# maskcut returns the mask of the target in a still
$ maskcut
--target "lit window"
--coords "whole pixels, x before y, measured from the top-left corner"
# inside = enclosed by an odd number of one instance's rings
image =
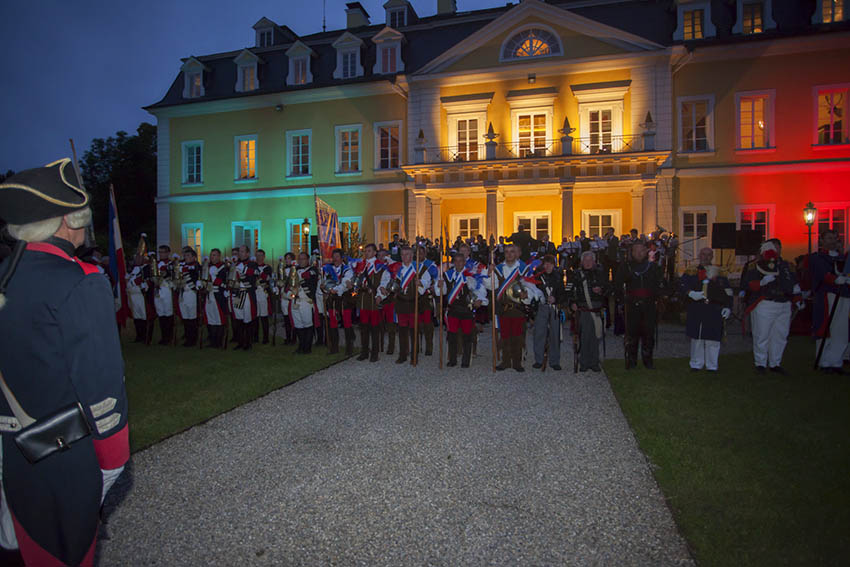
[[[294,80],[294,84],[299,85],[306,84],[307,80],[307,58],[298,58],[293,61],[294,68],[293,71]]]
[[[232,247],[237,248],[243,245],[247,246],[250,253],[255,253],[260,247],[260,229],[261,225],[260,221],[240,221],[231,223],[232,231]]]
[[[291,220],[289,222],[289,235],[290,251],[296,254],[300,254],[302,252],[310,254],[309,245],[309,233],[305,234],[303,229],[304,227],[303,221]]]
[[[190,74],[189,79],[189,98],[196,98],[202,96],[202,72],[197,72]]]
[[[198,142],[188,142],[183,144],[183,161],[184,165],[183,172],[183,184],[202,184],[202,143]]]
[[[589,141],[590,153],[610,153],[612,150],[612,109],[593,109],[589,111],[589,129],[590,139]]]
[[[382,73],[389,74],[396,73],[396,46],[381,47],[381,65]]]
[[[743,34],[754,34],[763,32],[763,5],[761,2],[743,3]]]
[[[388,18],[389,26],[394,29],[398,29],[406,25],[406,8],[400,8],[402,9],[393,10],[388,13]]]
[[[826,229],[834,230],[838,233],[839,241],[843,243],[846,242],[847,234],[847,229],[848,209],[845,207],[832,207],[826,208],[818,206],[817,215],[818,228],[817,233],[820,234]]]
[[[850,143],[847,124],[843,119],[848,110],[848,89],[837,89],[833,90],[822,90],[818,92],[818,122],[817,126],[818,144],[843,144]]]
[[[523,157],[534,156],[546,151],[546,137],[547,131],[546,114],[541,113],[539,114],[521,114],[517,117],[518,125],[518,143],[519,157]]]
[[[309,176],[311,173],[310,138],[312,133],[308,130],[301,130],[288,133],[289,159],[289,165],[288,176],[295,177]]]
[[[347,255],[352,255],[354,246],[356,246],[360,238],[360,222],[351,220],[344,220],[340,219],[339,222],[341,247]]]
[[[186,224],[182,225],[182,246],[186,247],[187,246],[195,250],[199,257],[202,256],[202,239],[203,225],[199,223],[197,224]]]
[[[380,126],[377,128],[378,148],[378,168],[383,169],[399,168],[400,145],[399,134],[399,127],[395,125],[391,126]]]
[[[272,30],[268,29],[269,30],[263,30],[258,32],[258,47],[269,47],[273,45],[273,34]]]
[[[236,142],[237,158],[237,180],[243,180],[256,179],[256,155],[257,141],[255,136],[237,138]]]
[[[458,146],[456,159],[459,161],[473,161],[479,159],[479,130],[478,119],[459,119],[457,122],[457,136]]]
[[[765,209],[745,209],[740,211],[739,216],[740,230],[753,230],[759,232],[762,236],[762,240],[766,239],[769,232],[769,211]]]
[[[360,173],[360,126],[336,127],[337,141],[337,173]]]
[[[709,100],[696,100],[694,101],[685,101],[681,103],[681,147],[683,152],[692,152],[705,151],[709,150],[707,121],[709,110]]]
[[[352,78],[356,76],[357,58],[357,53],[354,51],[347,51],[342,54],[342,78]]]
[[[549,213],[520,213],[515,216],[515,224],[531,235],[535,239],[541,239],[544,235],[550,235],[549,229],[550,219]]]
[[[242,78],[241,85],[241,91],[246,92],[254,90],[257,88],[256,79],[256,68],[253,66],[243,66],[241,69]]]
[[[822,23],[831,23],[843,20],[843,0],[822,0]]]
[[[683,36],[684,40],[703,39],[703,28],[704,10],[700,9],[698,10],[691,10],[683,12]]]
[[[389,244],[394,234],[400,234],[401,216],[388,218],[380,219],[376,219],[376,226],[377,230],[376,239],[376,243],[380,243]]]
[[[503,59],[513,59],[533,57],[538,57],[561,54],[561,50],[559,40],[551,33],[542,29],[529,29],[519,33],[510,39],[505,45],[503,52]]]
[[[457,219],[457,233],[461,238],[465,240],[472,237],[477,237],[481,232],[481,216],[470,216],[468,217],[461,217]]]
[[[769,136],[768,111],[769,99],[768,95],[756,95],[752,96],[740,96],[739,101],[739,149],[768,148],[770,140]]]

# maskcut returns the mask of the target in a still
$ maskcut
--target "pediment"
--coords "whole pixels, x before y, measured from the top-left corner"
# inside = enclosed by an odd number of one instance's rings
[[[244,49],[232,60],[238,65],[245,65],[259,63],[263,63],[262,59],[248,49]]]
[[[363,40],[359,38],[350,32],[346,31],[338,38],[331,44],[334,48],[338,49],[342,47],[362,46],[364,44]]]
[[[182,72],[205,71],[209,71],[209,67],[208,67],[194,56],[191,56],[186,59],[181,67]]]
[[[404,40],[404,35],[399,31],[394,29],[389,26],[385,26],[381,31],[371,38],[374,43],[377,43],[393,41],[400,41]]]
[[[286,50],[285,54],[290,58],[294,57],[305,56],[315,56],[316,52],[300,40],[294,43],[290,48]]]

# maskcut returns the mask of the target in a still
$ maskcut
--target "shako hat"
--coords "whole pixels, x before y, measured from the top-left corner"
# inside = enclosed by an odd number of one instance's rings
[[[83,187],[69,158],[63,158],[41,167],[22,171],[5,180],[0,186],[0,217],[10,224],[25,224],[50,218],[59,217],[88,206],[90,199]]]

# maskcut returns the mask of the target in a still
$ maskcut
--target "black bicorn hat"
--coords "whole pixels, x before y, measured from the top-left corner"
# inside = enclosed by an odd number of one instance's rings
[[[0,183],[0,218],[11,224],[24,224],[62,216],[90,205],[90,197],[83,188],[70,159],[64,158],[41,167],[22,171]]]

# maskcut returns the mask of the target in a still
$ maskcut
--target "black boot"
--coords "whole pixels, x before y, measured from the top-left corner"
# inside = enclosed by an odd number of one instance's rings
[[[409,340],[410,330],[408,327],[398,327],[399,345],[399,355],[395,362],[399,364],[406,362],[408,357],[408,350],[410,346],[410,338]]]
[[[335,354],[339,352],[339,328],[328,328],[328,354]]]
[[[317,346],[326,344],[326,339],[324,331],[324,321],[323,316],[319,315],[319,324],[315,327],[315,331],[316,339],[315,343]]]
[[[501,362],[496,367],[497,370],[501,371],[512,367],[512,350],[510,347],[512,338],[507,339],[501,338],[500,343],[501,357],[502,355]]]
[[[472,334],[461,334],[462,340],[462,357],[461,368],[469,368],[471,359],[472,347]]]
[[[172,337],[174,319],[173,316],[160,316],[159,319],[161,334],[161,338],[159,342],[160,345],[167,345],[171,343]]]
[[[260,321],[262,329],[262,344],[269,344],[269,317],[265,316],[260,318]]]
[[[387,339],[388,337],[387,344],[386,354],[391,355],[394,353],[395,347],[395,342],[397,323],[386,323]]]
[[[357,360],[363,361],[367,360],[370,355],[370,349],[369,340],[372,333],[372,329],[370,326],[363,324],[360,325],[361,343],[361,352]]]
[[[183,344],[184,347],[194,347],[197,341],[198,319],[185,319],[184,322],[185,331],[184,332],[185,338]]]
[[[638,349],[637,340],[626,335],[624,339],[625,361],[625,365],[626,369],[634,368],[637,364],[637,351]]]
[[[453,367],[457,365],[457,356],[458,350],[457,337],[458,333],[447,332],[447,336],[448,350],[447,363],[447,367]]]
[[[242,337],[243,329],[245,326],[244,322],[234,319],[232,321],[233,330],[233,335],[230,341],[237,343],[233,350],[238,350],[243,348],[244,341]]]
[[[524,372],[525,370],[522,364],[522,336],[519,336],[510,338],[512,352],[511,356],[513,361],[513,369],[519,372]]]
[[[355,339],[355,334],[354,329],[349,327],[344,329],[345,341],[345,354],[348,356],[352,356]]]
[[[421,326],[423,335],[424,333],[425,345],[425,356],[431,356],[433,352],[433,347],[434,327],[433,323],[429,322]]]
[[[371,349],[370,362],[374,362],[378,361],[379,355],[379,335],[380,331],[379,327],[375,326],[376,327],[371,327],[371,337],[372,345]]]
[[[137,343],[143,343],[145,340],[146,331],[145,327],[146,321],[141,319],[133,319],[136,335],[134,342]]]
[[[307,327],[301,330],[303,337],[303,354],[310,354],[312,350],[313,339],[314,335],[314,331],[313,327]]]

